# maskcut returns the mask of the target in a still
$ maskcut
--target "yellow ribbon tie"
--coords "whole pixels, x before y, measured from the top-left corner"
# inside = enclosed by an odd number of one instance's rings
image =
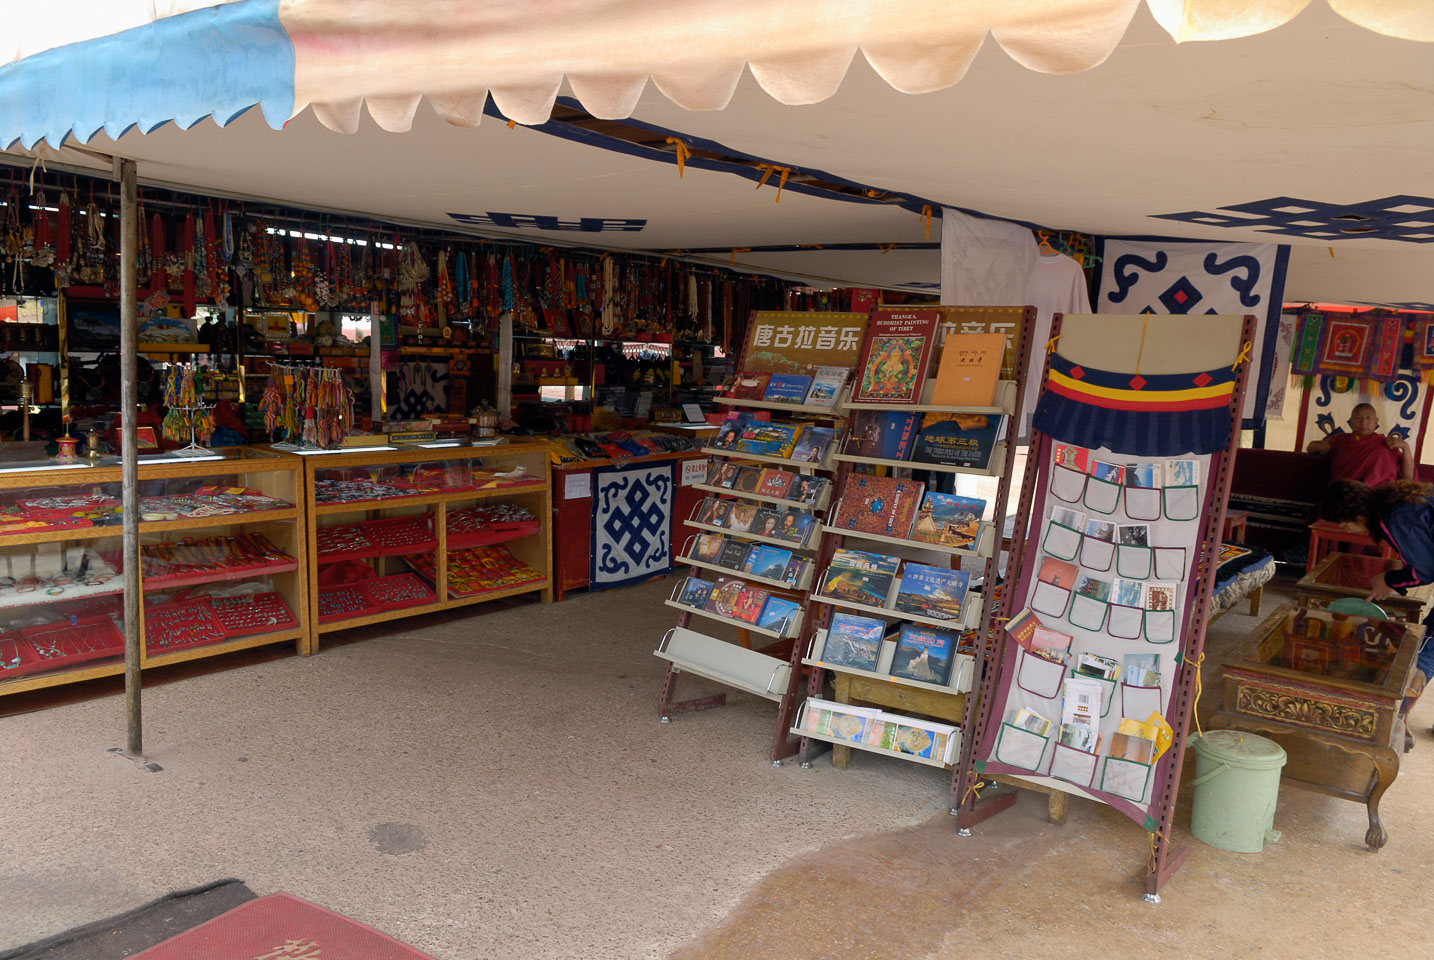
[[[507,127],[511,130],[516,128],[516,122],[511,119],[507,121]]]
[[[1056,345],[1060,335],[1051,337],[1046,344],[1045,351],[1048,355],[1053,354],[1056,350]]]
[[[1237,370],[1240,365],[1250,359],[1251,355],[1252,345],[1251,341],[1246,340],[1242,345],[1241,350],[1236,360],[1231,366],[1232,371]]]
[[[1194,698],[1192,706],[1192,713],[1198,736],[1203,736],[1203,732],[1198,715],[1198,708],[1202,690],[1201,668],[1205,658],[1203,650],[1195,665],[1196,674],[1194,686]]]
[[[963,796],[961,801],[958,807],[965,806],[967,802],[974,796],[976,800],[980,800],[980,793],[981,781],[977,780],[972,782]]]
[[[893,250],[898,249],[899,244],[893,243],[889,243],[887,244],[880,244],[878,245],[882,255],[885,255]]]
[[[780,203],[780,194],[791,172],[791,167],[769,164],[758,164],[757,168],[764,171],[762,176],[758,181],[756,189],[760,189],[775,172],[780,174],[776,197],[774,201]]]
[[[930,234],[933,211],[931,205],[922,205],[921,213],[926,241],[930,241]]]
[[[735,264],[735,256],[740,253],[750,252],[750,247],[735,247],[731,249],[731,257],[729,263],[731,264]]]
[[[684,177],[685,163],[690,156],[690,152],[686,144],[678,138],[674,137],[667,137],[665,143],[675,145],[676,160],[680,178]]]

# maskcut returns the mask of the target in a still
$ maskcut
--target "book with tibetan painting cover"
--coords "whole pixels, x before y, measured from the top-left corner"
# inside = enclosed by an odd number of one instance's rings
[[[916,404],[927,374],[941,315],[938,309],[879,307],[872,311],[860,359],[857,366],[858,378],[853,387],[852,402],[863,403]]]
[[[729,396],[733,399],[761,400],[767,388],[771,375],[767,373],[744,373],[738,375],[734,381]]]

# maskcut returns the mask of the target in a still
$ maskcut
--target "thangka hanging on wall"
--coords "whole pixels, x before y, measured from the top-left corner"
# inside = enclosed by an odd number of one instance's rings
[[[1427,371],[1434,371],[1434,317],[1413,320],[1413,338],[1411,358],[1412,368],[1425,373],[1425,379],[1428,380]]]
[[[1302,431],[1303,445],[1324,438],[1333,432],[1348,430],[1347,422],[1355,406],[1360,403],[1368,403],[1374,407],[1378,420],[1378,432],[1412,443],[1421,436],[1420,425],[1424,413],[1429,385],[1416,377],[1406,374],[1393,381],[1378,384],[1378,389],[1370,392],[1361,391],[1359,380],[1328,375],[1319,376],[1312,386]]]
[[[1301,313],[1292,360],[1292,370],[1297,376],[1330,375],[1387,382],[1397,380],[1405,338],[1405,316],[1399,313],[1379,311],[1356,313],[1307,310]]]
[[[1106,239],[1101,244],[1095,308],[1096,313],[1215,314],[1238,315],[1253,314],[1261,321],[1253,346],[1251,381],[1245,393],[1242,414],[1245,428],[1254,428],[1263,420],[1271,379],[1289,252],[1288,245],[1145,239]]]
[[[651,577],[671,572],[673,565],[671,537],[675,482],[673,463],[655,466],[594,468],[592,476],[593,505],[589,580],[591,590],[609,589],[636,583]]]

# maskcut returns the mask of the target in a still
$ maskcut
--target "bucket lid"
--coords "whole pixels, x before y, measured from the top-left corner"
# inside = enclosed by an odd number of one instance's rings
[[[1283,767],[1287,759],[1285,750],[1277,743],[1263,736],[1236,730],[1211,730],[1203,735],[1191,738],[1191,745],[1196,752],[1207,759],[1249,769],[1267,769]]]

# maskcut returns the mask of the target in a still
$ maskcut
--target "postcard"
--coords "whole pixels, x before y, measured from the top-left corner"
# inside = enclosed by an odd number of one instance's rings
[[[1124,465],[1112,464],[1097,460],[1092,460],[1091,475],[1099,480],[1118,485],[1123,484],[1125,472]]]
[[[1110,581],[1087,574],[1079,576],[1074,591],[1079,595],[1103,602],[1108,602],[1110,597],[1111,585]]]
[[[1102,520],[1093,519],[1086,522],[1085,531],[1086,536],[1108,542],[1114,542],[1116,535],[1116,526],[1113,522]]]
[[[1038,579],[1058,587],[1069,589],[1074,585],[1079,569],[1076,564],[1052,557],[1046,557],[1043,562],[1038,575]]]
[[[1111,602],[1117,605],[1138,608],[1143,608],[1144,582],[1122,579],[1115,579],[1114,584],[1114,589]]]
[[[1118,525],[1118,544],[1125,546],[1134,546],[1145,547],[1149,546],[1148,537],[1148,525],[1144,524]]]
[[[1191,459],[1165,460],[1164,482],[1166,486],[1193,486],[1197,484],[1199,475],[1198,461]]]

